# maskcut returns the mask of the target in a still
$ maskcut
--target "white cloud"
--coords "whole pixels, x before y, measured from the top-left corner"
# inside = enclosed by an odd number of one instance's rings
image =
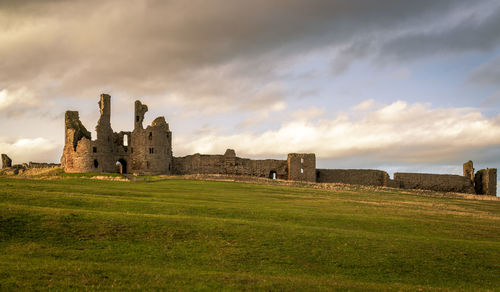
[[[33,92],[25,87],[20,87],[22,88],[11,90],[13,89],[4,89],[0,90],[0,113],[4,112],[8,112],[11,114],[17,114],[28,109],[35,107],[40,105],[40,100],[36,99],[36,98]]]
[[[224,136],[213,133],[202,136],[194,140],[181,136],[175,141],[177,153],[183,155],[197,152],[204,153],[222,153],[227,148],[234,148],[240,156],[264,157],[268,156],[277,157],[293,152],[315,152],[319,158],[340,158],[372,155],[374,160],[382,158],[387,161],[431,163],[447,160],[465,150],[500,145],[500,127],[499,118],[489,119],[473,109],[467,108],[454,108],[434,109],[428,104],[414,104],[410,105],[402,100],[364,113],[361,118],[353,118],[359,113],[354,110],[330,119],[325,118],[314,121],[312,116],[285,122],[278,130],[271,130],[259,134],[250,132]],[[356,108],[366,108],[365,101]]]
[[[353,110],[358,111],[366,111],[373,108],[373,107],[375,103],[374,99],[368,99],[353,107]]]
[[[325,111],[323,109],[312,106],[306,109],[299,110],[293,113],[293,115],[294,119],[299,120],[311,120],[323,116]]]
[[[60,158],[62,146],[42,137],[32,138],[23,138],[13,141],[0,137],[0,153],[5,153],[12,159],[14,164],[18,164],[31,161],[38,162],[58,162]]]

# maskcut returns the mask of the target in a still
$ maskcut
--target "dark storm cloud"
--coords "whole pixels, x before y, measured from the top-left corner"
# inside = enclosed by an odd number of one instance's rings
[[[402,60],[409,59],[411,60],[419,57],[468,51],[487,51],[492,50],[500,44],[500,36],[499,32],[500,24],[500,4],[495,7],[492,7],[482,15],[477,12],[464,15],[460,21],[454,25],[449,25],[443,28],[437,28],[422,32],[411,32],[395,38],[382,45],[380,50],[380,54],[392,58],[396,58]]]
[[[338,75],[349,67],[349,62],[368,53],[367,47],[388,32],[417,27],[438,21],[451,12],[477,5],[468,1],[402,1],[398,0],[348,1],[200,1],[117,1],[2,1],[0,5],[0,88],[13,87],[30,87],[41,96],[82,96],[109,88],[116,88],[128,94],[162,94],[173,90],[184,98],[205,103],[237,103],[240,98],[246,101],[252,97],[245,94],[273,79],[276,70],[290,59],[312,50],[330,47],[344,48],[342,62],[333,66]],[[424,34],[412,32],[401,34],[389,42],[376,44],[384,54],[412,57],[416,52],[488,48],[498,44],[498,37],[492,35],[492,28],[498,20],[492,17],[470,28],[468,23],[437,33]],[[463,37],[458,32],[468,29]]]

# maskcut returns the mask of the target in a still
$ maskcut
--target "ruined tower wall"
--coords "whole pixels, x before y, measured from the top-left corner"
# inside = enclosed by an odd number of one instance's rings
[[[305,181],[312,182],[316,182],[316,163],[315,154],[292,153],[288,155],[287,161],[288,175],[288,180]]]
[[[452,192],[469,193],[473,194],[475,193],[473,184],[468,177],[458,175],[438,174],[409,173],[408,173],[394,173],[394,181],[398,183],[402,189],[417,189],[430,190],[444,192]]]
[[[389,180],[389,176],[387,172],[379,170],[361,169],[317,169],[317,182],[326,183],[336,183],[351,184],[373,186],[387,186]]]
[[[134,129],[131,135],[131,158],[130,165],[132,173],[155,174],[168,174],[172,173],[173,164],[172,143],[172,134],[164,117],[159,117],[154,120],[152,124],[144,129],[143,124],[144,116],[149,107],[136,100],[134,114]]]
[[[1,154],[2,162],[2,168],[8,168],[12,167],[12,161],[8,155],[6,154]]]
[[[166,131],[160,127],[154,126],[149,126],[145,129],[135,129],[132,133],[132,154],[131,172],[135,172],[147,174],[170,174],[172,169],[171,135],[171,131]]]
[[[61,163],[66,172],[74,173],[91,171],[89,155],[91,144],[91,134],[86,129],[79,119],[79,113],[76,111],[67,111],[65,114],[65,145],[63,151],[63,155],[61,159]]]
[[[61,161],[62,166],[64,167],[65,171],[69,173],[92,172],[98,172],[100,171],[93,168],[93,161],[91,155],[91,141],[84,137],[78,141],[77,145],[76,150],[71,146],[64,149],[63,154],[63,158]]]
[[[469,161],[463,164],[463,176],[469,178],[471,181],[472,183],[474,180],[474,176],[475,178],[474,171],[473,162],[469,160]]]
[[[478,171],[475,175],[475,190],[477,194],[481,195],[496,196],[497,184],[497,169],[483,169]]]
[[[96,126],[97,139],[91,143],[91,151],[92,165],[96,159],[98,166],[94,167],[94,171],[99,172],[116,172],[116,156],[115,158],[116,151],[114,141],[114,134],[110,123],[111,111],[111,97],[106,94],[101,94],[100,99],[98,103],[100,111],[100,117]]]

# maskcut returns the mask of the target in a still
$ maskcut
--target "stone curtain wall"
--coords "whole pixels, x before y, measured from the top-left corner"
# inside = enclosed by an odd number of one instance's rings
[[[353,184],[371,186],[388,186],[389,176],[387,172],[379,170],[361,169],[317,169],[317,182],[326,183],[336,183]]]
[[[228,149],[224,155],[208,155],[196,154],[183,157],[173,157],[173,163],[174,167],[173,172],[176,174],[215,174],[238,175],[261,177],[267,177],[272,178],[272,172],[276,172],[276,178],[281,179],[287,179],[287,162],[284,160],[275,160],[271,159],[261,160],[255,160],[236,157],[234,150]]]
[[[436,174],[408,173],[394,173],[394,181],[398,183],[402,189],[420,189],[447,192],[455,192],[475,194],[474,187],[469,177],[460,176],[458,175]]]
[[[464,173],[466,176],[439,174],[405,173],[395,173],[392,181],[386,171],[379,170],[359,169],[317,169],[317,182],[324,183],[338,183],[362,185],[373,186],[382,186],[406,189],[417,189],[438,191],[445,192],[455,192],[477,194],[496,195],[496,169],[481,170],[476,173],[476,191],[474,188],[474,184],[470,177],[472,165],[468,164]]]

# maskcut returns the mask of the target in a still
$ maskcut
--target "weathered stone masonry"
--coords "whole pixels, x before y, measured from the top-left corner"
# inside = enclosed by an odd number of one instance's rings
[[[133,132],[113,132],[110,122],[111,103],[109,95],[102,94],[99,102],[100,116],[96,129],[97,135],[97,140],[91,140],[91,134],[80,121],[77,111],[67,111],[65,118],[65,144],[61,161],[62,166],[66,172],[111,172],[153,174],[172,174],[173,161],[171,144],[172,134],[167,123],[163,117],[156,118],[151,125],[144,129],[142,124],[147,107],[136,100],[134,118],[135,124]]]
[[[66,172],[114,172],[144,174],[210,174],[239,175],[324,183],[340,183],[390,187],[408,189],[422,189],[439,191],[483,194],[496,196],[496,169],[479,170],[475,175],[472,160],[463,165],[463,176],[455,175],[422,174],[414,173],[395,173],[392,180],[385,171],[364,169],[316,169],[316,154],[294,153],[288,154],[287,160],[276,160],[272,159],[258,160],[237,157],[234,150],[228,149],[224,155],[211,155],[195,154],[182,157],[174,157],[172,151],[172,134],[164,117],[157,117],[150,126],[143,127],[144,116],[149,108],[139,101],[135,101],[134,122],[134,130],[130,132],[113,132],[110,122],[111,104],[109,95],[102,94],[99,102],[100,116],[96,129],[97,139],[92,141],[90,133],[80,121],[78,111],[67,111],[65,118],[65,143],[61,164]],[[9,162],[4,159],[4,165]]]
[[[11,161],[10,157],[5,154],[1,154],[2,162],[2,168],[8,168],[12,167],[12,159]]]

